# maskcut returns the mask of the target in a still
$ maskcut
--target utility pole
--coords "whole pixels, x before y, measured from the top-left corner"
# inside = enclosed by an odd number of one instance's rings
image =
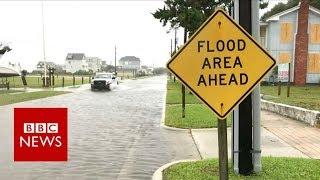
[[[116,61],[117,57],[117,50],[115,45],[115,61],[114,59],[115,63],[114,61],[115,65],[115,70],[114,68],[115,72],[115,75],[117,75],[117,65]]]
[[[173,43],[171,38],[170,45],[170,59],[172,57],[173,53],[172,49]],[[169,72],[170,80],[172,79],[172,74],[173,73]]]
[[[185,87],[182,83],[181,85],[182,93],[182,118],[185,118]],[[186,43],[187,39],[187,31],[185,27],[184,32],[184,45]]]
[[[260,86],[258,85],[251,94],[250,94],[240,103],[238,107],[234,109],[233,115],[232,140],[233,159],[234,171],[240,174],[245,175],[250,175],[253,171],[257,172],[261,171],[261,148],[260,150],[261,142],[260,115],[261,115],[260,108]],[[259,8],[259,0],[235,0],[234,4],[235,4],[234,12],[235,20],[250,34],[258,41],[260,37],[259,32],[259,18],[258,14]],[[253,59],[253,61],[259,61],[259,59]]]
[[[175,28],[175,32],[174,41],[174,51],[176,54],[177,48],[177,28]],[[174,83],[176,80],[175,75],[173,78],[174,78]]]
[[[43,38],[42,36],[43,40],[43,52],[44,68],[44,80],[45,78],[44,82],[45,88],[47,85],[47,68],[46,61],[45,46],[45,32],[44,17],[44,4],[43,0],[42,1],[42,7],[41,5],[42,9],[42,32]]]
[[[172,56],[173,51],[172,50],[172,46],[173,42],[172,44],[172,38],[171,40],[170,44],[171,42],[170,47],[170,55]]]

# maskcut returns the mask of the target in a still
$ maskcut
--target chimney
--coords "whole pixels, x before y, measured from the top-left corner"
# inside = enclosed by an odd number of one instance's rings
[[[300,86],[302,86],[306,84],[307,73],[308,55],[308,22],[309,4],[309,0],[301,0],[300,3],[300,7],[298,13],[298,22],[297,26],[298,26],[297,30],[295,46],[295,52],[294,71],[294,84]]]

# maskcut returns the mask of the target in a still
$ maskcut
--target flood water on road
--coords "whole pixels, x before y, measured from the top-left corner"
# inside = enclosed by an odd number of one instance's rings
[[[87,87],[69,94],[26,102],[10,105],[0,107],[0,113],[1,117],[0,126],[4,129],[0,133],[0,179],[150,179],[154,171],[162,165],[174,160],[199,158],[192,139],[188,133],[184,132],[176,132],[160,128],[160,123],[162,116],[164,97],[166,90],[166,76],[159,76],[150,78],[137,80],[128,80],[123,82],[117,87],[111,91],[92,91]],[[13,162],[13,107],[68,107],[69,143],[68,158],[68,162]]]

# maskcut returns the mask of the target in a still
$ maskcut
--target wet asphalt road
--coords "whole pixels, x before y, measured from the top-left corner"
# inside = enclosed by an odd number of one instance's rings
[[[198,154],[191,137],[188,133],[167,130],[160,127],[164,100],[166,77],[154,77],[145,79],[124,81],[112,91],[108,92],[92,92],[87,85],[69,94],[31,101],[10,105],[0,107],[0,179],[112,179],[150,179],[154,171],[162,165],[175,160],[184,159],[192,159],[199,158]],[[64,163],[58,162],[13,162],[13,107],[68,107],[69,118],[68,122],[69,126],[69,161]]]

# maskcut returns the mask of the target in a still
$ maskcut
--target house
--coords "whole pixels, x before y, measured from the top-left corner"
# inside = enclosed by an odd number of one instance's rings
[[[88,57],[87,56],[86,61],[88,65],[88,69],[95,73],[96,72],[100,71],[102,67],[102,62],[100,58],[96,57]]]
[[[260,23],[260,29],[261,43],[271,54],[277,61],[278,67],[278,80],[284,82],[288,82],[289,64],[291,71],[291,81],[296,85],[304,85],[307,83],[320,83],[320,10],[310,6],[306,0],[302,0],[300,4],[292,8],[279,13],[267,18],[265,22]]]
[[[119,66],[123,67],[122,68],[122,69],[129,70],[139,70],[141,66],[140,64],[141,62],[139,58],[134,56],[124,56],[126,57],[122,57],[119,61]]]
[[[84,71],[88,71],[88,65],[85,54],[83,53],[68,53],[65,62],[65,68],[66,72],[74,73],[80,70]]]

